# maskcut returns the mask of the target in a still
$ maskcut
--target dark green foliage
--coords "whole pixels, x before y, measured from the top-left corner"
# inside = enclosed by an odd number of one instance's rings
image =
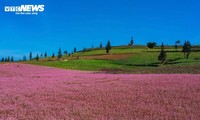
[[[7,62],[10,62],[10,57],[8,57]]]
[[[111,45],[109,39],[105,48],[106,50],[107,55],[108,54],[111,48]]]
[[[52,57],[53,59],[55,56],[53,52]]]
[[[132,36],[130,41],[129,46],[133,46],[134,42],[133,43],[133,38]]]
[[[37,53],[36,58],[36,60],[39,61],[39,55]]]
[[[184,57],[188,59],[189,57],[190,52],[191,54],[191,45],[189,41],[185,41],[185,42],[183,46],[182,52],[184,52]]]
[[[76,53],[76,47],[74,47],[74,53]]]
[[[83,48],[83,53],[86,52],[86,48]]]
[[[26,56],[24,54],[23,59],[23,61],[26,61]]]
[[[160,55],[159,53],[158,60],[160,61],[164,64],[165,64],[167,56],[166,51],[164,49],[164,44],[162,42],[161,48]]]
[[[40,56],[42,59],[43,55],[42,52]]]
[[[178,46],[180,46],[180,40],[177,40],[175,43],[175,48],[177,52]]]
[[[66,55],[69,53],[65,50],[64,53]]]
[[[61,48],[59,48],[58,55],[58,59],[61,59],[62,57],[62,53]]]
[[[179,45],[175,44],[175,50],[177,51],[178,46]]]
[[[13,62],[14,62],[14,57],[12,56],[10,61]]]
[[[32,59],[32,53],[31,51],[29,57],[31,61]]]
[[[47,57],[47,53],[45,51],[44,55],[45,59]]]
[[[102,48],[103,47],[102,42],[101,42],[99,47]]]
[[[156,43],[154,42],[148,42],[147,45],[148,48],[154,48],[156,45]]]
[[[1,61],[4,62],[5,62],[4,56]]]

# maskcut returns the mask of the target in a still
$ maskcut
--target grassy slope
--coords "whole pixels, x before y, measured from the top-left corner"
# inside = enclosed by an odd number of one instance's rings
[[[130,47],[122,46],[120,47],[115,47],[111,50],[111,54],[109,55],[105,55],[105,50],[103,49],[95,49],[84,53],[82,52],[78,52],[73,55],[73,57],[64,56],[63,59],[68,59],[68,61],[57,61],[56,59],[52,60],[52,58],[48,58],[42,59],[41,58],[39,62],[32,60],[34,61],[27,61],[26,63],[38,65],[50,66],[55,67],[69,69],[88,70],[112,72],[113,73],[168,73],[200,73],[200,56],[199,52],[192,52],[189,59],[184,59],[183,57],[183,53],[181,52],[176,52],[173,47],[172,49],[171,47],[165,49],[169,52],[167,52],[167,57],[168,61],[166,65],[162,65],[157,59],[160,49],[158,48],[153,49],[149,50],[145,47],[138,46],[134,47]],[[78,55],[79,59],[77,61],[77,57]],[[177,50],[180,51],[181,49]],[[123,55],[128,54],[125,56]]]

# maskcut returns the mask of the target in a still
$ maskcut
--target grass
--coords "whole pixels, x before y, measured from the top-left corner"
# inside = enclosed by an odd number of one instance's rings
[[[199,74],[200,72],[198,69],[200,68],[200,56],[199,52],[192,52],[190,55],[189,59],[184,59],[184,55],[181,51],[181,47],[177,51],[172,47],[166,47],[167,55],[167,62],[165,65],[161,64],[162,63],[157,60],[158,54],[159,56],[160,49],[159,47],[152,49],[148,49],[147,47],[141,46],[130,47],[126,46],[119,46],[117,47],[113,47],[109,55],[106,55],[104,49],[93,49],[89,50],[86,52],[78,52],[69,57],[67,56],[63,56],[63,59],[68,59],[63,61],[58,61],[55,57],[54,59],[50,58],[43,58],[38,62],[34,60],[30,61],[26,61],[25,63],[39,65],[48,66],[67,69],[85,70],[90,71],[103,71],[115,73],[195,73]],[[199,48],[195,48],[193,49],[197,49]],[[79,57],[79,59],[76,58]]]

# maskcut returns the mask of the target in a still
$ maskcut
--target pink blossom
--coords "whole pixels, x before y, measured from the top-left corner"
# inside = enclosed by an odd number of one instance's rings
[[[107,74],[81,71],[60,69],[48,67],[35,66],[24,64],[15,64],[0,64],[0,119],[77,119],[83,119],[87,120],[92,119],[107,119],[111,120],[140,119],[200,119],[200,75],[190,74]]]

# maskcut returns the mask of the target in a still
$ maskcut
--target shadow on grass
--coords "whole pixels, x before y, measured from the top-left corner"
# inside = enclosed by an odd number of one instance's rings
[[[114,64],[119,65],[131,66],[142,67],[158,67],[160,63],[158,62],[154,63],[142,64],[138,64],[128,63],[124,63],[114,62]]]

